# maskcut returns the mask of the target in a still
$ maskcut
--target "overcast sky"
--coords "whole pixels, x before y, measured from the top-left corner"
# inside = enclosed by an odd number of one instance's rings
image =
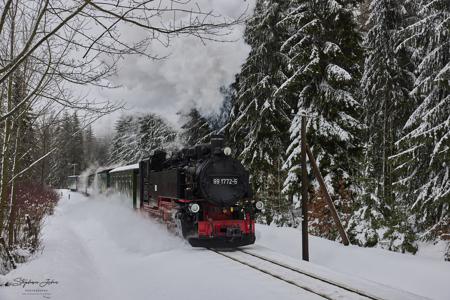
[[[147,58],[133,56],[127,57],[120,63],[117,76],[112,81],[121,87],[113,90],[97,89],[90,92],[91,96],[114,101],[125,100],[127,110],[114,113],[99,120],[93,125],[96,134],[101,135],[113,133],[114,123],[121,115],[139,112],[152,112],[163,116],[176,127],[179,126],[177,112],[188,109],[195,106],[204,114],[216,111],[220,106],[222,99],[219,89],[223,85],[227,86],[234,81],[234,75],[238,72],[250,49],[243,40],[243,26],[236,26],[227,38],[237,41],[224,43],[214,42],[207,42],[205,46],[200,40],[193,37],[180,38],[173,41],[169,49],[155,44],[155,49],[160,55],[171,54],[167,59],[160,61],[152,61]],[[247,13],[251,14],[254,4],[254,0],[200,0],[199,5],[205,10],[210,8],[224,16],[237,17],[249,7]]]

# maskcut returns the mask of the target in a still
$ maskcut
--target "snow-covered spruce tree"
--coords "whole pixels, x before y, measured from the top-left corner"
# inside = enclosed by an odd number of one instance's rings
[[[165,145],[171,142],[175,139],[176,135],[175,131],[161,118],[158,116],[152,113],[140,116],[124,116],[117,121],[115,128],[116,132],[113,138],[110,154],[109,164],[125,164],[136,163],[141,159],[150,155],[153,150],[160,148],[164,148]]]
[[[274,97],[274,93],[286,78],[282,71],[283,56],[279,50],[286,33],[276,26],[282,18],[288,2],[279,0],[258,0],[256,4],[254,15],[247,23],[244,36],[246,41],[251,47],[250,53],[240,72],[237,76],[237,91],[229,128],[229,135],[231,142],[236,147],[244,150],[238,156],[250,172],[252,185],[255,193],[255,197],[264,201],[266,205],[264,216],[265,222],[271,223],[276,213],[286,206],[284,198],[281,192],[281,184],[283,176],[281,169],[284,159],[284,151],[287,139],[287,131],[290,119],[288,114],[291,109],[284,99]]]
[[[48,177],[41,179],[41,182],[47,183],[51,186],[57,188],[64,188],[60,183],[60,179],[65,176],[61,174],[66,170],[58,167],[62,167],[62,163],[61,159],[63,159],[62,153],[61,149],[57,148],[52,154],[49,160],[49,165],[47,170],[41,172],[44,173],[44,172],[48,173]],[[58,136],[59,137],[61,133],[61,126],[54,126],[54,129],[52,126],[51,131],[52,135],[49,135],[49,143],[48,141],[49,146],[45,150],[51,147],[57,147]]]
[[[355,213],[352,224],[355,241],[363,245],[372,246],[378,243],[392,250],[414,252],[413,237],[406,221],[403,203],[395,197],[393,185],[395,180],[393,167],[390,158],[395,152],[394,144],[400,137],[408,117],[414,108],[415,103],[409,95],[414,80],[413,67],[410,58],[412,50],[407,47],[396,47],[396,38],[398,31],[405,26],[410,13],[403,1],[381,0],[371,1],[369,18],[367,26],[368,30],[364,43],[366,50],[366,54],[363,77],[361,81],[361,88],[363,96],[364,114],[364,120],[367,127],[365,138],[364,176],[362,193],[358,200],[359,208]]]
[[[84,150],[84,146],[83,131],[81,127],[80,120],[76,112],[72,116],[72,126],[71,137],[69,141],[65,141],[68,145],[68,153],[70,160],[70,164],[76,164],[74,169],[76,174],[80,174],[86,167],[86,163]]]
[[[85,129],[83,133],[84,147],[84,151],[86,167],[88,167],[92,164],[95,163],[96,158],[95,157],[96,139],[92,130],[92,126],[89,126]]]
[[[230,109],[229,115],[226,121],[224,126],[219,131],[224,134],[227,144],[233,147],[233,152],[238,156],[244,149],[244,145],[239,142],[243,141],[246,132],[243,127],[239,126],[233,126],[234,123],[238,118],[241,114],[241,108],[238,104],[238,100],[239,82],[240,75],[236,73],[235,77],[235,81],[229,86],[230,95],[229,93]]]
[[[139,128],[139,142],[140,158],[148,157],[152,152],[154,150],[161,148],[165,148],[176,139],[176,133],[174,130],[165,120],[158,116],[150,113],[138,118]]]
[[[181,140],[184,145],[190,147],[195,145],[209,142],[212,131],[208,122],[206,118],[202,116],[196,108],[192,108],[187,114],[180,113],[181,120],[183,123],[181,130],[179,134]]]
[[[419,59],[417,70],[417,77],[411,95],[417,98],[420,104],[410,116],[405,126],[405,135],[398,142],[399,153],[393,158],[401,178],[397,183],[399,197],[408,202],[412,219],[416,225],[416,229],[424,240],[435,240],[449,236],[450,230],[450,84],[450,2],[445,0],[435,0],[433,1],[420,1],[418,21],[411,25],[402,32],[402,44],[409,45],[417,49],[416,55]]]
[[[221,106],[218,112],[211,115],[207,117],[208,122],[214,134],[222,134],[226,139],[228,136],[228,130],[229,122],[233,107],[233,103],[235,102],[237,90],[236,89],[237,83],[236,81],[227,87],[223,86],[219,89],[223,97],[223,101]]]
[[[105,166],[108,164],[110,156],[109,152],[111,147],[113,137],[111,136],[104,136],[100,137],[96,137],[95,140],[96,141],[94,149],[94,161],[100,166]]]
[[[55,131],[55,136],[51,146],[57,149],[53,154],[54,162],[51,169],[51,176],[50,181],[51,185],[62,188],[67,186],[66,181],[68,176],[73,174],[74,170],[73,164],[75,164],[75,173],[79,174],[84,167],[83,144],[83,139],[79,120],[76,114],[70,115],[66,112],[59,122],[60,124]]]
[[[287,149],[288,157],[284,166],[288,173],[284,186],[284,191],[289,194],[298,195],[300,191],[300,152],[301,145],[300,126],[302,114],[308,114],[307,131],[307,139],[337,207],[342,216],[344,209],[344,202],[350,202],[352,193],[355,189],[355,182],[359,174],[362,149],[360,139],[363,127],[359,119],[361,107],[355,95],[360,74],[360,65],[362,58],[361,40],[353,14],[353,1],[316,1],[292,0],[285,18],[279,24],[290,34],[281,47],[281,51],[289,60],[288,65],[289,77],[276,92],[277,97],[282,99],[294,95],[296,99],[296,114],[290,126],[290,144]],[[315,184],[312,193],[312,207],[325,207],[318,202],[322,199]],[[338,233],[330,227],[326,232],[319,228],[317,234],[334,238]],[[324,217],[331,220],[330,214],[321,217],[321,220],[312,220],[313,223],[325,223]]]
[[[132,116],[123,116],[116,122],[115,129],[115,134],[112,141],[112,145],[110,151],[110,155],[109,164],[122,164],[131,163],[137,160],[139,147],[138,146],[138,140],[137,136],[139,132],[139,128],[137,124]]]

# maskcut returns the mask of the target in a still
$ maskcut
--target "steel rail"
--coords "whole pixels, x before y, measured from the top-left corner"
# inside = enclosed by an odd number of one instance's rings
[[[359,295],[368,299],[375,300],[385,300],[376,296],[370,295],[364,292],[344,285],[316,275],[295,268],[256,254],[245,251],[245,250],[238,249],[234,251],[236,251],[253,257],[277,266],[290,271],[300,274],[325,283],[345,291]],[[212,249],[208,249],[218,254],[234,261],[273,277],[277,279],[317,295],[326,299],[332,300],[336,299],[331,296],[315,290],[307,286],[281,276],[259,267],[253,264],[234,257],[225,253],[224,252]]]
[[[288,269],[294,272],[307,276],[326,283],[337,287],[347,291],[352,292],[364,297],[374,300],[385,300],[377,296],[368,294],[363,291],[356,289],[350,287],[319,276],[305,271],[300,270],[294,267],[286,265],[276,261],[274,261],[266,257],[256,254],[240,249],[236,250],[243,253],[244,253],[273,264],[283,268]]]
[[[334,300],[334,299],[322,293],[315,291],[312,289],[306,286],[298,284],[298,283],[291,280],[287,279],[263,269],[249,263],[242,261],[217,250],[209,249],[210,250],[220,255],[237,262],[244,265],[261,272],[265,274],[287,283],[296,287],[304,290],[310,293],[312,293],[329,300]]]

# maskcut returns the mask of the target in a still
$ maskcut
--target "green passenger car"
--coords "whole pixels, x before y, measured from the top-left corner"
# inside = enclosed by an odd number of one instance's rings
[[[107,189],[111,187],[111,177],[109,173],[112,169],[101,169],[103,170],[99,170],[96,174],[96,182],[93,183],[97,186],[96,187],[100,193],[103,193],[107,191]]]
[[[68,184],[68,189],[72,191],[77,191],[78,181],[78,175],[74,175],[72,176],[68,176],[67,182]]]
[[[140,208],[140,199],[139,192],[140,188],[139,177],[139,164],[135,164],[116,168],[110,171],[109,170],[110,181],[111,187],[114,191],[119,193],[126,197],[133,203],[133,208]]]

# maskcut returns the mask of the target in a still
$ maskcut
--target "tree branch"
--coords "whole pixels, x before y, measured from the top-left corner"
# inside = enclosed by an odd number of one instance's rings
[[[6,18],[7,12],[8,12],[10,7],[12,3],[12,0],[8,0],[6,3],[0,19],[0,34],[1,34]]]
[[[24,60],[40,46],[52,36],[68,22],[73,18],[87,6],[91,1],[92,0],[85,0],[84,4],[82,5],[72,13],[59,24],[51,31],[39,40],[30,50],[25,53],[20,57],[18,57],[18,59],[12,66],[8,67],[8,71],[0,78],[0,84],[4,82],[18,67]]]

